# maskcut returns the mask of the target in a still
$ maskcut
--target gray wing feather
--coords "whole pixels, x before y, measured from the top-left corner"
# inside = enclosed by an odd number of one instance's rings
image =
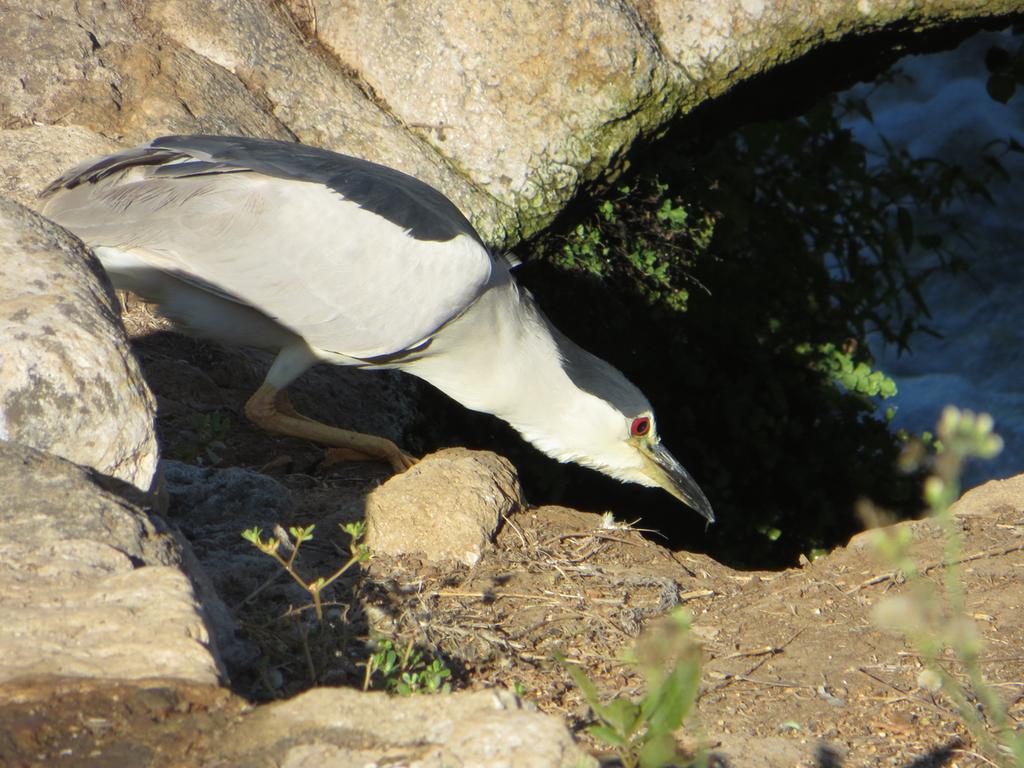
[[[415,238],[399,224],[324,184],[245,169],[240,160],[215,159],[201,149],[187,154],[182,146],[162,146],[156,142],[73,168],[43,192],[50,198],[44,212],[93,245],[130,251],[151,268],[175,276],[213,294],[254,307],[306,339],[314,347],[355,358],[394,354],[419,344],[468,307],[485,290],[495,263],[477,238],[461,232],[444,241]],[[386,190],[389,176],[377,178],[379,190]]]
[[[318,183],[334,190],[346,198],[407,230],[414,238],[435,241],[447,241],[461,234],[482,242],[469,221],[449,199],[431,186],[397,170],[361,159],[306,145],[253,138],[198,135],[162,137],[151,143],[153,148],[207,159],[220,170],[241,168],[277,177]],[[173,165],[164,169],[174,174]]]

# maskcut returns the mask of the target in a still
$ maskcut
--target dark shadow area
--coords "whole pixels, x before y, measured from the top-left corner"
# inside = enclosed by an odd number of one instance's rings
[[[815,751],[815,760],[818,768],[842,768],[843,763],[841,754],[833,747],[827,744],[823,743],[818,745]]]
[[[908,768],[942,768],[950,764],[959,751],[963,749],[964,745],[963,741],[957,737],[953,737],[943,745],[935,748],[928,753],[917,758],[905,767]]]

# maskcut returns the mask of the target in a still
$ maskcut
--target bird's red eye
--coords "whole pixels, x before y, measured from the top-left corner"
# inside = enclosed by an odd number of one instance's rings
[[[650,418],[646,417],[638,417],[632,421],[630,432],[633,437],[641,437],[645,436],[650,432],[651,424]]]

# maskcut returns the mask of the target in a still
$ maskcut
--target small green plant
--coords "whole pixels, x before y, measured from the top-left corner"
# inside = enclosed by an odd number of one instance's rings
[[[449,693],[451,689],[450,679],[452,671],[444,665],[440,659],[434,659],[428,663],[419,650],[415,649],[411,641],[399,652],[391,639],[381,639],[375,642],[375,649],[367,659],[363,690],[368,690],[375,676],[379,677],[383,688],[390,692],[405,696],[416,694]]]
[[[673,732],[679,728],[695,705],[700,680],[701,652],[690,632],[692,617],[686,609],[676,609],[660,622],[642,633],[627,661],[640,672],[646,682],[646,694],[637,702],[618,695],[606,704],[602,702],[595,684],[578,665],[571,663],[563,655],[557,658],[567,671],[583,695],[598,721],[588,728],[589,734],[616,750],[624,768],[660,768],[674,763],[679,757]]]
[[[895,381],[879,370],[873,370],[867,363],[855,361],[851,353],[838,348],[833,342],[814,345],[805,343],[796,346],[796,352],[801,355],[807,355],[812,361],[812,367],[828,376],[833,382],[841,385],[848,392],[870,398],[875,397],[885,399],[897,395],[897,387]]]
[[[351,536],[350,559],[327,578],[319,577],[312,581],[305,580],[296,570],[295,563],[299,551],[302,544],[313,539],[314,525],[303,527],[292,527],[288,529],[288,536],[263,539],[261,529],[254,527],[243,532],[242,537],[251,543],[263,553],[273,558],[292,578],[298,584],[311,594],[318,622],[323,622],[323,611],[321,601],[321,592],[355,564],[366,562],[370,557],[369,549],[362,543],[367,527],[361,520],[343,525],[343,530]],[[282,548],[288,552],[287,559],[279,553]]]
[[[973,458],[993,458],[1002,448],[1002,440],[993,431],[993,420],[986,414],[976,414],[949,406],[944,410],[937,428],[938,445],[923,492],[932,517],[940,524],[944,539],[944,588],[941,592],[923,578],[923,573],[909,553],[912,535],[909,528],[899,527],[894,533],[881,533],[877,540],[882,554],[907,581],[907,594],[880,602],[874,615],[878,623],[905,636],[925,666],[918,678],[919,685],[934,692],[942,691],[957,709],[979,747],[991,763],[1006,768],[1024,768],[1024,733],[1015,732],[1004,702],[983,676],[980,659],[982,640],[975,624],[967,613],[961,570],[963,559],[961,533],[950,509],[960,494],[960,478],[964,461]],[[963,667],[966,683],[949,672],[944,661],[951,655]],[[926,454],[923,445],[908,453],[907,464],[916,465]]]
[[[231,418],[227,414],[219,413],[205,414],[193,413],[189,419],[189,429],[183,434],[174,451],[175,455],[187,463],[217,465],[221,460],[220,452],[226,448],[225,440],[231,428]]]
[[[708,249],[714,230],[714,221],[709,215],[696,213],[668,194],[668,186],[654,180],[645,180],[631,186],[620,186],[612,197],[602,201],[594,215],[567,234],[557,250],[550,251],[549,259],[560,269],[586,272],[598,278],[616,281],[633,287],[649,306],[662,306],[673,312],[685,312],[690,294],[682,284],[693,281],[690,271],[697,255]]]

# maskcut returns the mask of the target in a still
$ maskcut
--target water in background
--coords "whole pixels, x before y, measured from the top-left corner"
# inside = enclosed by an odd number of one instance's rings
[[[870,340],[880,368],[896,380],[900,394],[885,403],[898,406],[893,425],[915,432],[932,430],[945,403],[992,413],[1006,446],[997,459],[970,467],[965,480],[967,486],[1024,472],[1024,183],[1024,155],[998,152],[1010,179],[988,181],[987,186],[996,204],[972,200],[951,211],[962,220],[962,230],[968,241],[955,246],[971,267],[965,274],[932,276],[923,292],[932,315],[930,324],[943,338],[918,335],[908,355],[875,339]],[[937,157],[987,177],[992,173],[982,160],[982,149],[994,140],[1015,139],[1024,145],[1024,92],[1017,92],[1007,105],[996,102],[986,92],[985,52],[995,44],[1015,53],[1022,41],[1008,33],[981,33],[949,52],[903,58],[896,67],[903,73],[882,86],[857,86],[856,92],[867,97],[875,122],[853,117],[844,122],[868,148],[881,148],[879,136],[919,157]],[[934,262],[933,255],[912,253],[910,262],[923,266]],[[914,212],[918,232],[927,231],[927,211]]]

